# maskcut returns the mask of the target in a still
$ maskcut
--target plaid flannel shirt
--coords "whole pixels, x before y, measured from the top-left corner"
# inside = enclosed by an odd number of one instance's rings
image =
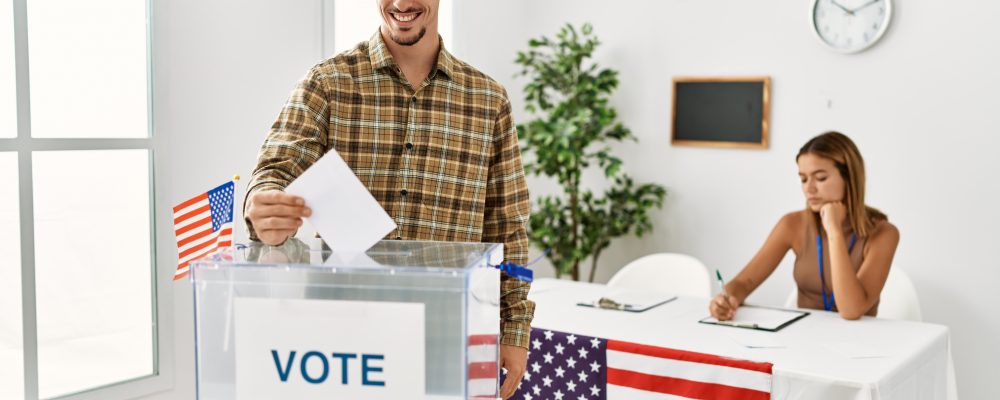
[[[505,260],[525,265],[528,245],[526,229],[530,205],[510,103],[504,88],[491,78],[446,52],[442,43],[435,68],[415,91],[404,77],[378,31],[370,40],[313,67],[293,91],[263,144],[246,195],[265,190],[281,190],[329,150],[335,149],[399,227],[385,238],[393,239],[504,243]],[[529,284],[502,274],[501,280],[501,343],[527,348],[534,305],[527,297]],[[257,238],[248,219],[251,240]]]

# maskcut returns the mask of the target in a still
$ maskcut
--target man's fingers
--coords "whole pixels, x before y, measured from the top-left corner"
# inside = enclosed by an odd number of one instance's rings
[[[285,241],[289,237],[294,233],[294,231],[288,230],[265,230],[263,231],[257,231],[258,237],[262,242],[268,245],[279,245]]]
[[[509,371],[501,387],[500,394],[503,399],[507,399],[513,396],[514,392],[516,391],[517,385],[521,380],[523,373],[516,375]]]
[[[253,221],[255,230],[261,230],[265,231],[270,230],[295,230],[302,225],[302,220],[297,218],[273,217],[269,217],[265,218],[261,218]]]
[[[300,197],[288,194],[282,191],[276,190],[268,190],[254,194],[253,199],[254,204],[266,205],[281,204],[292,206],[300,206],[304,205],[304,200]]]
[[[283,204],[275,204],[273,205],[255,205],[249,212],[251,218],[283,217],[290,218],[299,218],[303,216],[307,216],[307,208],[300,206],[291,206]]]

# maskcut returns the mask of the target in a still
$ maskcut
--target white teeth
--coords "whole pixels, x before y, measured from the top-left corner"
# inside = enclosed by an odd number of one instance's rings
[[[417,14],[413,13],[415,14],[393,14],[395,18],[396,19],[401,22],[408,22],[413,20],[416,18]]]

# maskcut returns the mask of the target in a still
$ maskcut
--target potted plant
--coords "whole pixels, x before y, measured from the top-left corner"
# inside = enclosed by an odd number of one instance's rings
[[[611,153],[610,143],[636,139],[628,128],[616,121],[617,113],[609,103],[610,96],[619,84],[617,71],[600,67],[589,60],[600,41],[593,35],[591,24],[584,24],[579,31],[567,23],[552,40],[544,36],[529,41],[529,50],[518,53],[516,61],[522,68],[520,75],[531,79],[525,86],[526,110],[539,117],[517,127],[523,153],[527,155],[524,166],[526,174],[554,178],[562,189],[559,195],[538,197],[530,218],[529,240],[532,244],[549,251],[546,256],[556,269],[557,278],[567,273],[575,280],[580,280],[580,264],[589,257],[591,264],[589,281],[593,281],[600,256],[614,238],[632,234],[641,236],[653,229],[648,212],[652,207],[661,208],[666,192],[662,186],[654,184],[638,184],[622,170],[622,160]],[[600,194],[581,186],[584,171],[592,167],[601,168],[612,186]]]

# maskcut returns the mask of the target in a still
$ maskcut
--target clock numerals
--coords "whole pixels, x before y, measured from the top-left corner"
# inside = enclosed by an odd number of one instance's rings
[[[891,12],[891,0],[813,0],[812,18],[813,30],[822,41],[829,46],[844,52],[854,52],[867,48],[879,40],[888,24]]]

